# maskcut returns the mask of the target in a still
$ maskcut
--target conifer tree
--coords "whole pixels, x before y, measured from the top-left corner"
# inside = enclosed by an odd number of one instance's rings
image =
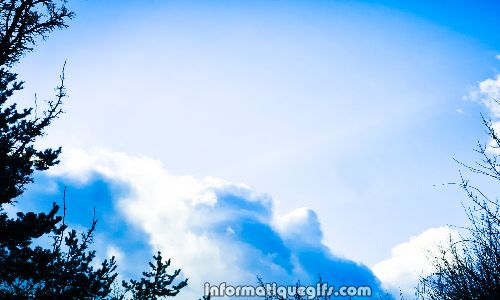
[[[129,282],[123,281],[122,284],[123,287],[121,295],[118,299],[123,299],[128,296],[135,300],[150,300],[163,299],[166,297],[172,297],[177,296],[181,289],[187,286],[187,279],[182,280],[177,283],[174,282],[180,274],[181,270],[179,269],[175,270],[170,275],[167,271],[171,263],[171,259],[164,262],[160,251],[155,255],[153,257],[153,262],[149,262],[150,270],[142,273],[143,277],[138,280],[130,280]],[[205,297],[204,299],[210,299]]]
[[[54,99],[46,101],[46,109],[40,116],[31,108],[19,110],[16,104],[11,101],[12,96],[23,88],[24,83],[18,79],[18,74],[12,71],[12,67],[41,40],[48,38],[48,34],[57,29],[67,28],[67,23],[75,15],[67,7],[67,0],[0,0],[0,299],[159,299],[177,295],[181,289],[187,285],[187,278],[174,285],[174,281],[181,271],[176,269],[171,275],[166,272],[171,260],[163,261],[160,253],[154,257],[155,264],[150,263],[151,271],[143,273],[144,277],[137,281],[132,280],[128,283],[123,283],[124,290],[114,289],[113,284],[117,276],[115,259],[105,260],[96,268],[94,262],[97,253],[90,248],[98,221],[94,218],[89,229],[79,234],[74,230],[70,230],[65,222],[66,212],[65,189],[63,197],[64,206],[61,214],[60,208],[55,202],[49,212],[19,212],[14,216],[8,214],[5,210],[6,205],[16,206],[19,196],[23,194],[28,184],[34,182],[33,175],[35,171],[44,171],[59,163],[61,148],[51,149],[38,149],[35,145],[36,140],[44,135],[48,126],[63,113],[62,108],[66,95],[64,66]],[[42,248],[37,241],[40,237],[53,237],[52,247]],[[23,199],[23,201],[36,201],[36,199]],[[130,292],[128,296],[120,291]]]
[[[66,21],[73,17],[73,13],[66,8],[66,1],[32,0],[0,0],[0,299],[82,299],[86,297],[103,297],[109,294],[111,284],[116,276],[114,259],[104,261],[99,269],[91,265],[96,253],[87,249],[92,242],[93,234],[97,221],[94,220],[89,230],[81,235],[80,240],[75,230],[68,231],[64,219],[65,213],[58,215],[59,206],[54,203],[49,213],[19,212],[14,216],[9,216],[3,207],[7,205],[15,205],[18,197],[23,193],[27,185],[33,181],[33,172],[46,170],[57,163],[61,149],[37,149],[34,144],[37,138],[43,136],[46,129],[62,112],[61,106],[66,96],[63,71],[60,84],[56,89],[55,98],[47,101],[47,109],[39,116],[33,113],[33,108],[18,110],[16,103],[8,103],[12,96],[23,88],[23,83],[11,69],[40,40],[47,38],[49,33],[55,30],[67,27]],[[53,247],[47,249],[35,244],[36,239],[50,234],[53,238]]]

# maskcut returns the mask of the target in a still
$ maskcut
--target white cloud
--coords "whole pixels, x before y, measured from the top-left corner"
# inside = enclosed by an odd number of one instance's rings
[[[303,207],[295,210],[283,216],[277,218],[276,223],[276,227],[285,239],[291,240],[299,236],[303,237],[297,242],[313,245],[317,245],[322,243],[323,236],[318,218],[315,212],[307,207]]]
[[[500,74],[496,74],[496,78],[489,78],[479,83],[477,87],[470,92],[468,98],[483,103],[491,112],[494,117],[500,117]]]
[[[257,193],[248,186],[212,177],[200,178],[172,175],[162,165],[159,161],[144,157],[134,157],[124,154],[101,149],[92,151],[68,150],[62,159],[62,164],[51,170],[52,175],[76,180],[83,184],[95,175],[104,176],[107,180],[126,186],[127,193],[122,193],[115,203],[127,220],[145,232],[152,248],[161,250],[165,257],[171,257],[174,267],[180,267],[189,279],[190,290],[183,295],[187,298],[200,297],[205,279],[215,284],[226,282],[233,284],[255,284],[257,275],[265,276],[265,280],[282,281],[289,284],[297,281],[316,280],[319,273],[351,274],[342,279],[350,283],[369,284],[373,286],[375,294],[378,290],[378,281],[367,267],[333,256],[328,248],[322,242],[323,236],[320,223],[315,212],[307,208],[301,208],[281,217],[274,213],[273,202],[268,196]],[[115,248],[108,248],[109,254],[115,253],[130,259],[122,245],[120,252]]]
[[[413,294],[421,276],[430,275],[434,270],[432,263],[433,254],[438,254],[439,247],[446,246],[450,239],[454,240],[458,239],[458,233],[454,230],[446,226],[435,228],[429,229],[417,236],[411,237],[408,241],[395,246],[391,251],[391,257],[376,264],[372,268],[373,271],[382,282],[383,286],[392,292],[397,294],[400,290],[405,294],[409,295]]]
[[[195,207],[205,205],[213,205],[216,199],[214,194],[215,190],[225,187],[232,190],[249,191],[244,185],[231,184],[222,180],[210,177],[201,180],[188,176],[174,176],[170,174],[162,167],[161,162],[149,158],[131,157],[123,153],[111,152],[102,149],[89,152],[81,150],[71,150],[63,157],[61,165],[51,171],[53,175],[64,176],[84,182],[96,173],[126,184],[131,190],[131,194],[119,200],[118,206],[124,211],[129,221],[138,226],[148,234],[152,246],[156,249],[161,249],[166,257],[172,257],[174,265],[181,266],[184,272],[190,275],[190,283],[194,286],[202,286],[202,282],[195,279],[200,278],[209,278],[215,282],[228,280],[227,274],[232,274],[231,279],[239,281],[246,278],[237,268],[235,251],[224,251],[224,254],[203,229],[207,219],[212,220],[218,216],[204,216]]]
[[[472,100],[477,101],[481,103],[486,106],[490,112],[492,120],[492,127],[498,134],[500,127],[500,120],[499,122],[500,114],[500,74],[496,74],[496,78],[489,78],[484,80],[479,83],[477,87],[470,92],[468,98]],[[500,153],[495,141],[491,139],[488,144],[487,151],[498,154]],[[499,58],[500,54],[496,56]]]

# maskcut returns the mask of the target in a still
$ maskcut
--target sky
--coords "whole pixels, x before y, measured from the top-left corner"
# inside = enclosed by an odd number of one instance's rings
[[[243,1],[105,1],[89,0],[70,3],[77,14],[67,30],[55,32],[15,67],[27,86],[16,98],[23,106],[33,106],[35,92],[38,99],[51,98],[64,62],[69,97],[64,107],[66,113],[50,127],[40,146],[63,146],[61,164],[47,173],[39,174],[23,198],[41,198],[37,203],[20,204],[41,209],[61,198],[63,186],[68,185],[69,220],[79,229],[89,225],[95,205],[101,221],[95,243],[102,256],[117,255],[122,274],[136,274],[156,250],[163,250],[191,281],[183,300],[199,296],[204,281],[256,284],[256,275],[268,276],[264,280],[293,283],[297,280],[314,281],[318,274],[336,284],[370,284],[376,292],[411,293],[420,273],[431,272],[423,253],[456,232],[450,225],[462,225],[467,221],[461,203],[466,197],[456,186],[446,184],[458,181],[460,166],[454,160],[476,162],[475,144],[488,142],[481,121],[481,113],[495,121],[500,115],[490,98],[500,96],[498,16],[499,5],[493,1]]]

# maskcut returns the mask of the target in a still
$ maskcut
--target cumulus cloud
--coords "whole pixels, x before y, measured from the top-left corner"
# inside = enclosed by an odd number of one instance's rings
[[[480,102],[486,106],[492,113],[493,117],[497,118],[500,117],[500,74],[497,74],[495,78],[489,78],[479,82],[478,86],[473,89],[470,93],[468,97],[469,99]]]
[[[438,254],[440,247],[445,247],[451,240],[458,240],[458,233],[454,230],[446,226],[435,228],[429,229],[417,236],[411,237],[408,241],[395,246],[391,251],[391,257],[376,264],[372,268],[377,277],[381,280],[385,288],[394,293],[401,291],[405,294],[409,295],[414,294],[415,288],[419,281],[419,277],[430,275],[434,270],[432,263],[432,257]]]
[[[481,103],[489,110],[491,117],[492,121],[491,125],[494,130],[498,133],[500,128],[500,74],[496,74],[495,78],[489,78],[479,82],[477,86],[470,92],[467,98]],[[495,141],[492,139],[488,142],[487,151],[494,152],[498,154],[499,152],[498,146]],[[500,56],[498,55],[495,57],[499,58]]]
[[[318,245],[322,243],[323,235],[320,223],[315,212],[307,207],[303,207],[295,210],[283,216],[277,217],[276,226],[282,237],[288,241],[301,244],[314,245]],[[296,238],[300,236],[300,239]]]
[[[368,267],[333,255],[329,248],[323,244],[323,235],[320,222],[315,212],[307,208],[300,208],[280,217],[275,213],[272,200],[268,195],[257,193],[246,185],[211,177],[199,178],[170,174],[159,161],[143,157],[134,157],[121,153],[99,150],[90,151],[74,150],[64,156],[61,165],[51,170],[51,177],[77,181],[84,186],[97,177],[103,177],[107,182],[119,185],[121,190],[113,200],[117,211],[109,213],[123,215],[125,222],[143,231],[151,248],[161,250],[166,257],[171,257],[176,267],[180,267],[189,279],[190,287],[185,296],[193,299],[202,295],[204,281],[214,284],[225,282],[232,284],[255,284],[257,275],[263,276],[264,281],[274,281],[290,285],[301,279],[301,283],[315,282],[319,275],[325,280],[337,285],[372,285],[375,298],[381,292],[380,283]],[[125,258],[125,264],[138,264],[129,254],[126,246],[108,248],[109,253],[116,253]]]

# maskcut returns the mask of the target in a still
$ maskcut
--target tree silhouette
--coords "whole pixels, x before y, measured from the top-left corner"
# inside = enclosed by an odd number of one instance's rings
[[[0,205],[10,203],[23,192],[26,185],[33,181],[32,175],[35,170],[45,170],[58,163],[57,159],[62,149],[51,149],[37,150],[33,145],[35,139],[44,135],[44,131],[62,112],[61,108],[62,102],[66,95],[64,84],[64,71],[61,77],[61,83],[57,88],[56,99],[47,101],[48,107],[42,117],[32,115],[33,109],[29,108],[22,111],[18,111],[15,103],[7,106],[7,102],[12,95],[23,88],[23,82],[17,80],[17,75],[9,70],[26,53],[31,51],[38,40],[47,38],[48,33],[54,30],[67,27],[65,22],[75,15],[66,8],[66,1],[38,0],[1,0],[0,5],[0,147],[0,181],[2,185],[0,192]]]
[[[138,280],[131,280],[128,282],[123,281],[122,285],[124,289],[123,296],[130,292],[132,295],[132,299],[139,300],[152,300],[161,299],[165,297],[174,297],[179,293],[181,289],[187,286],[187,279],[182,280],[176,284],[173,283],[179,275],[181,270],[180,269],[174,270],[172,274],[167,273],[167,270],[171,263],[171,260],[163,261],[160,251],[153,258],[154,262],[149,262],[150,271],[143,272],[143,277]]]
[[[420,298],[425,299],[465,300],[494,299],[500,299],[500,204],[497,198],[493,199],[489,197],[462,176],[459,185],[465,192],[471,204],[466,207],[466,212],[471,224],[466,228],[466,233],[457,241],[451,241],[448,247],[442,248],[439,254],[434,259],[435,273],[427,277],[421,279],[421,283],[417,293]],[[492,124],[482,118],[492,143],[484,145],[479,143],[476,151],[481,155],[481,160],[472,166],[463,164],[470,172],[486,176],[495,183],[500,182],[500,139]]]
[[[1,23],[0,32],[0,66],[11,66],[18,61],[25,53],[33,50],[33,47],[39,39],[46,39],[49,33],[55,30],[67,27],[66,21],[74,17],[74,13],[68,10],[66,6],[67,0],[0,0],[0,19]]]
[[[137,281],[132,280],[123,284],[126,293],[131,292],[131,298],[122,293],[112,285],[117,277],[115,259],[105,260],[96,268],[94,262],[96,251],[90,249],[98,220],[94,218],[89,229],[81,234],[69,229],[65,222],[66,212],[66,187],[63,198],[64,205],[62,215],[58,214],[60,208],[55,202],[48,213],[20,212],[11,217],[5,210],[5,205],[15,206],[18,198],[25,190],[27,185],[33,182],[33,172],[43,171],[57,164],[61,149],[36,149],[34,142],[44,135],[48,126],[62,114],[62,104],[66,96],[64,66],[54,99],[46,101],[47,108],[40,116],[30,108],[18,110],[15,103],[8,103],[12,96],[23,88],[23,82],[18,80],[17,75],[11,68],[40,40],[46,39],[49,33],[56,29],[67,28],[66,22],[75,15],[67,9],[65,0],[0,0],[0,299],[159,299],[166,296],[176,296],[181,289],[187,285],[187,279],[172,284],[181,271],[176,269],[172,275],[166,272],[171,260],[163,262],[160,252],[154,257],[156,264],[151,264],[151,271],[143,273],[144,277]],[[36,241],[43,236],[53,238],[52,247],[43,248]]]
[[[7,204],[16,205],[16,198],[23,193],[27,184],[33,182],[33,172],[46,170],[57,163],[61,149],[36,149],[34,145],[35,140],[44,135],[45,130],[62,112],[61,106],[66,95],[64,83],[64,68],[60,78],[62,83],[56,88],[56,98],[47,101],[47,108],[40,117],[33,113],[33,107],[19,111],[15,103],[9,105],[8,102],[15,93],[23,88],[23,82],[17,80],[17,75],[9,69],[27,52],[31,51],[38,40],[47,38],[47,34],[56,29],[66,27],[65,21],[73,17],[73,13],[66,8],[66,1],[22,0],[24,1],[0,1],[0,183],[0,299],[81,299],[85,297],[103,297],[109,294],[111,284],[116,276],[114,259],[104,261],[99,269],[91,265],[96,253],[88,250],[97,221],[94,220],[89,230],[81,235],[81,241],[74,230],[67,232],[67,227],[64,222],[65,210],[62,216],[57,215],[59,208],[55,203],[49,213],[18,212],[15,217],[9,217],[3,206]],[[54,241],[52,248],[47,249],[34,245],[34,241],[45,235],[52,235]]]

